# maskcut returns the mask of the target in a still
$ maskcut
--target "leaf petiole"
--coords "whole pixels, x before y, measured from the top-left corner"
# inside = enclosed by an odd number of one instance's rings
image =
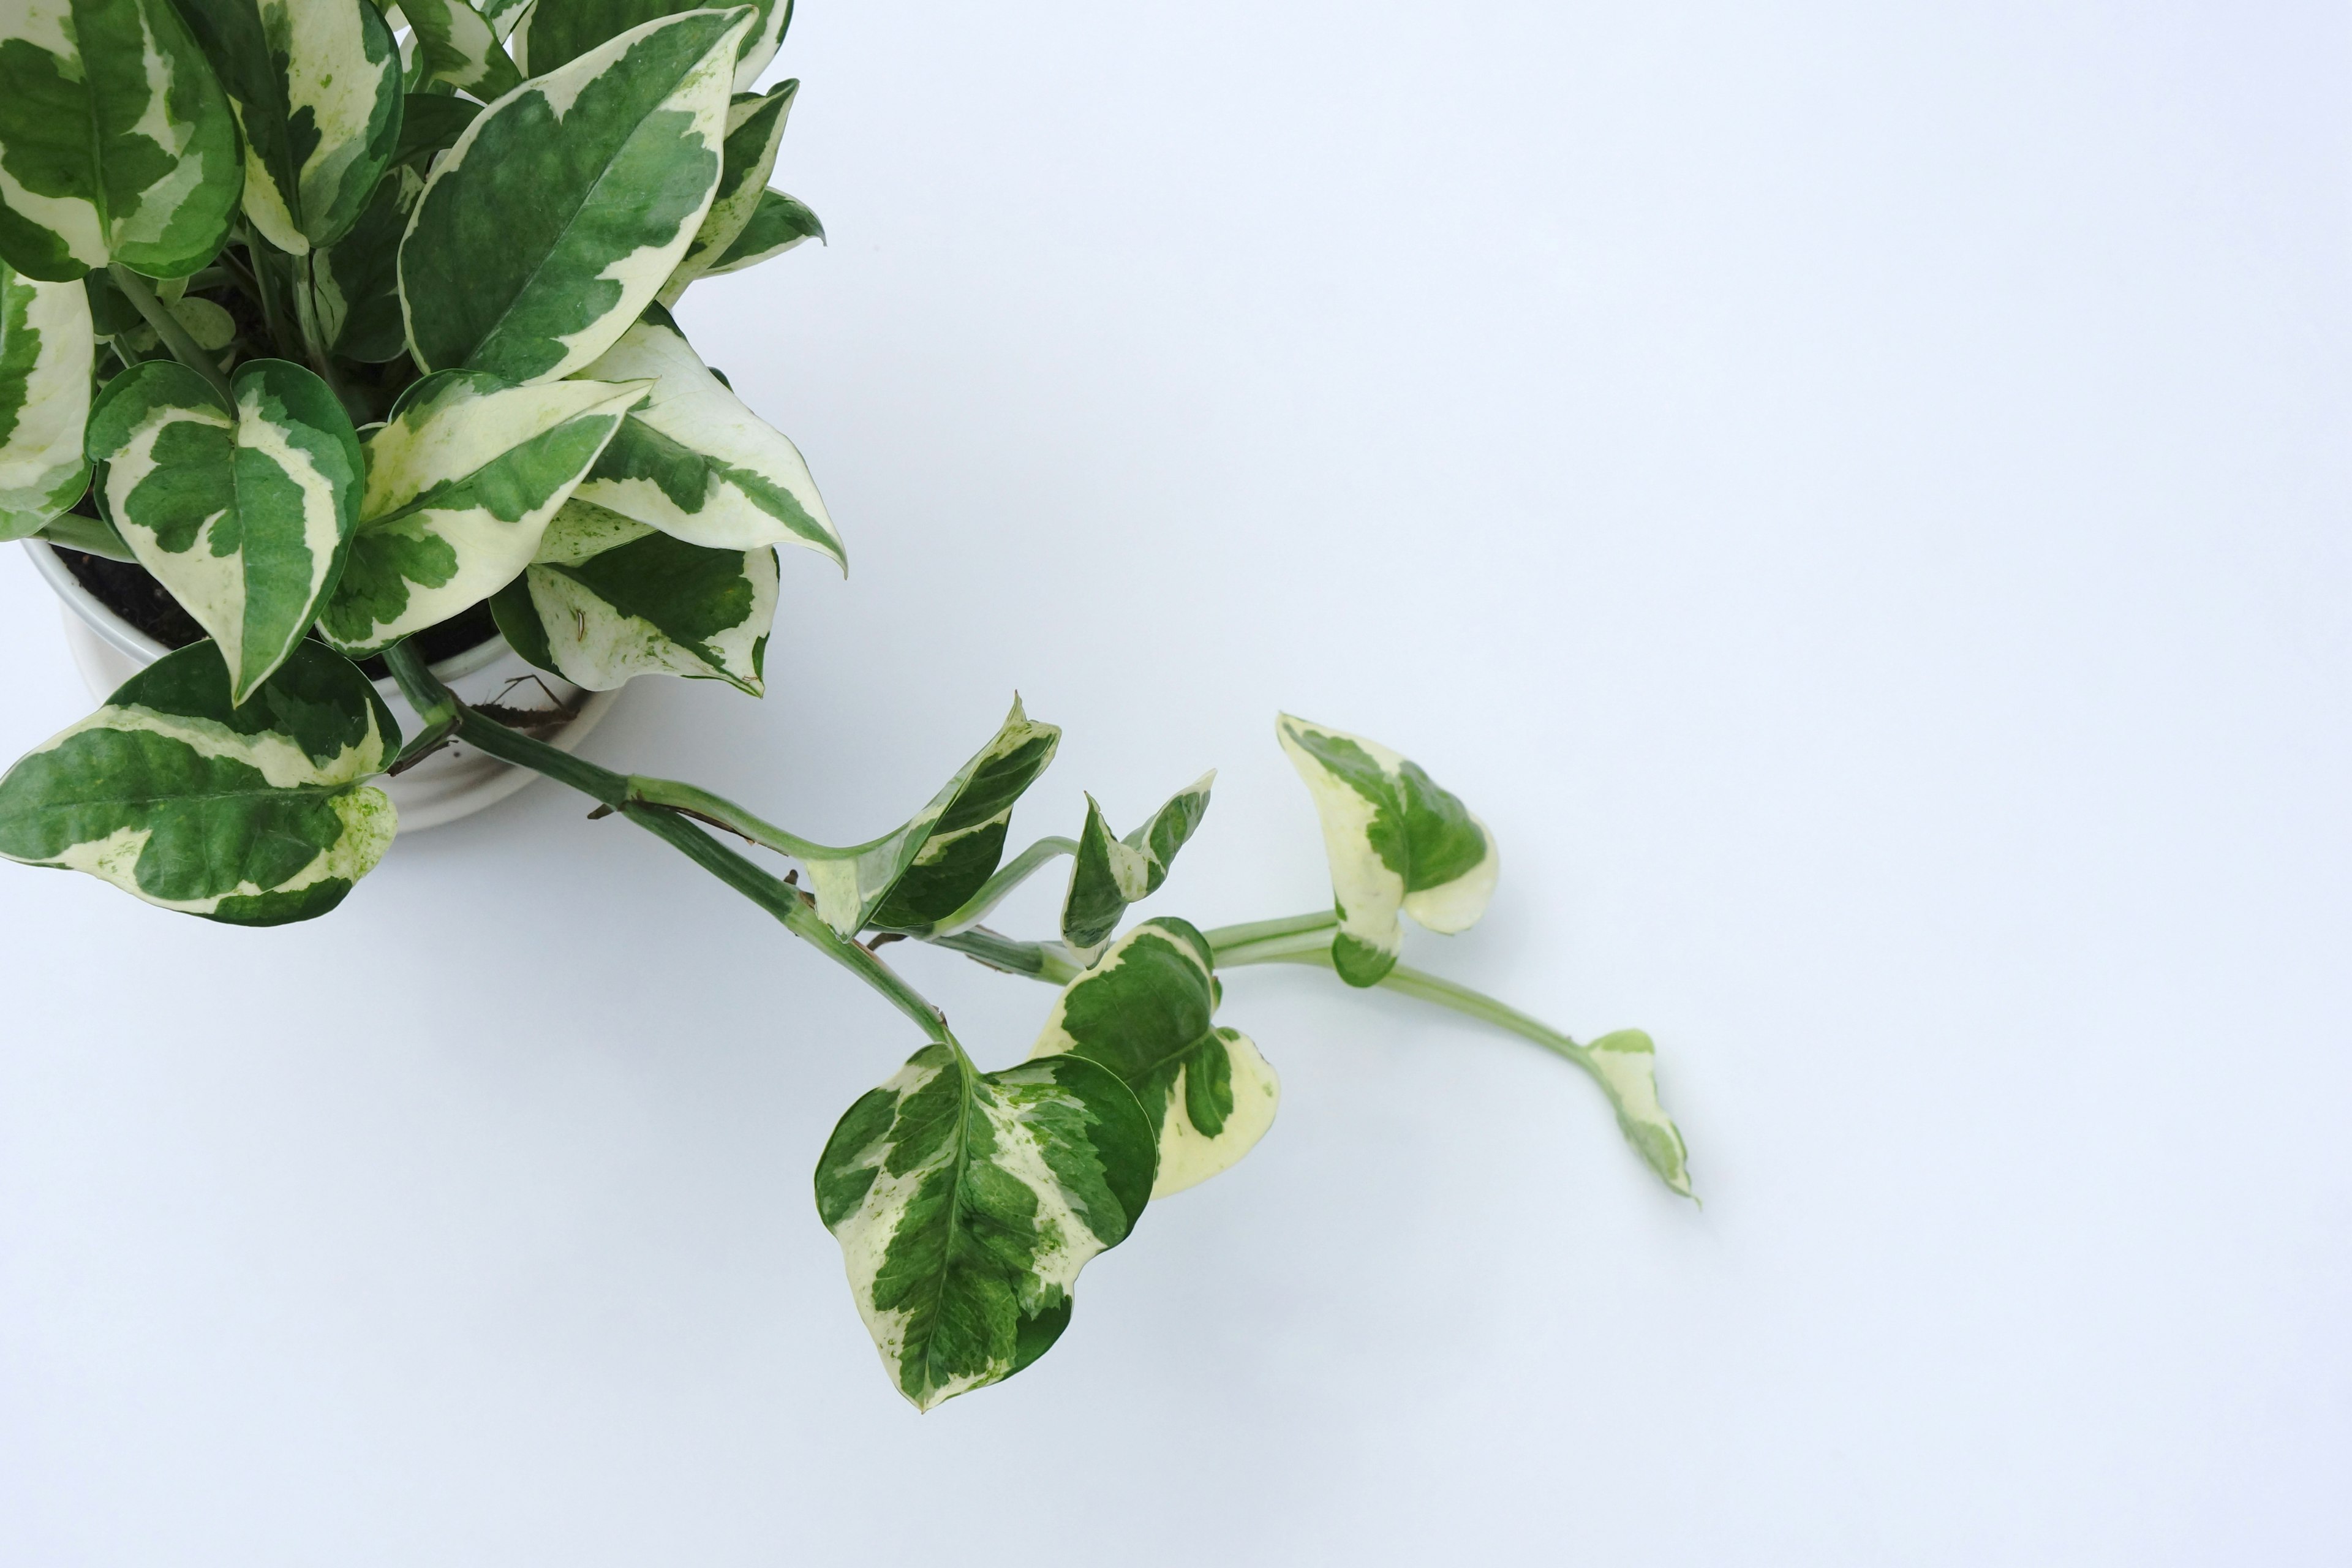
[[[112,281],[154,331],[175,360],[202,375],[234,407],[236,398],[229,381],[215,359],[205,353],[169,309],[157,298],[145,279],[120,262],[109,264],[108,270]]]

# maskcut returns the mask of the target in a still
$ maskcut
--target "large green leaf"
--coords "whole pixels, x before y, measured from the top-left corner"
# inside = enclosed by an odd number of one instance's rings
[[[748,7],[694,12],[629,31],[531,80],[476,119],[436,167],[400,249],[400,284],[412,349],[421,368],[480,368],[519,384],[551,380],[585,368],[629,329],[675,268],[706,216],[719,174],[733,51],[754,18]]]
[[[236,110],[246,147],[245,213],[262,236],[281,249],[298,255],[341,237],[357,222],[398,142],[402,106],[400,60],[394,37],[369,0],[178,0]]]
[[[270,925],[313,917],[330,910],[382,857],[395,833],[395,809],[383,791],[363,785],[397,753],[401,739],[391,715],[364,676],[343,657],[307,643],[242,704],[232,703],[222,659],[212,643],[198,643],[163,658],[114,692],[103,708],[33,751],[0,779],[0,856],[33,864],[86,871],[164,908],[245,925]]]
[[[1153,1188],[1153,1133],[1134,1097],[1109,1070],[1077,1056],[1061,1056],[982,1075],[952,1040],[926,1047],[889,1081],[858,1100],[839,1122],[818,1163],[814,1183],[820,1216],[841,1244],[854,1298],[895,1384],[919,1410],[1014,1374],[1044,1354],[1069,1323],[1075,1281],[1085,1264],[1129,1235]]]
[[[102,494],[111,520],[140,561],[219,644],[239,703],[257,689],[301,638],[337,577],[359,512],[363,470],[361,448],[343,406],[316,374],[285,361],[254,360],[240,366],[233,381],[233,405],[193,370],[166,360],[143,362],[110,382],[90,413],[87,450],[92,459],[106,464]]]
[[[492,24],[480,11],[460,0],[402,0],[400,8],[416,37],[424,82],[444,82],[487,102],[521,85],[521,76],[503,47]]]
[[[1066,986],[1031,1054],[1034,1061],[1066,1053],[1094,1060],[1114,1072],[1136,1097],[1151,1122],[1159,1148],[1155,1198],[1197,1184],[1240,1161],[1265,1133],[1275,1118],[1280,1088],[1273,1070],[1247,1036],[1211,1022],[1218,998],[1210,944],[1198,930],[1182,920],[1163,917],[1144,922],[1115,942],[1095,965]]]
[[[484,372],[450,371],[429,375],[410,387],[365,445],[368,479],[347,563],[318,624],[331,643],[353,655],[381,648],[486,599],[516,578],[537,553],[546,530],[645,387],[575,380],[513,388]]]
[[[781,191],[771,189],[762,192],[755,213],[730,247],[705,270],[703,276],[716,276],[746,268],[784,253],[812,237],[823,241],[825,234],[817,216],[803,203]]]
[[[0,541],[28,537],[82,498],[90,475],[84,449],[85,426],[89,405],[94,342],[88,292],[79,283],[45,281],[21,277],[0,261]]]
[[[30,279],[66,282],[115,260],[155,278],[192,274],[219,250],[236,206],[243,177],[236,121],[217,80],[169,0],[9,0],[0,6],[0,258]]]
[[[1204,817],[1215,775],[1213,770],[1165,803],[1146,823],[1123,838],[1116,837],[1091,795],[1087,795],[1087,815],[1079,837],[1061,920],[1063,941],[1083,960],[1090,959],[1113,934],[1127,908],[1159,890],[1176,855]]]
[[[958,911],[999,865],[1013,807],[1050,763],[1058,744],[1059,728],[1027,720],[1018,697],[1000,731],[915,817],[887,836],[854,847],[801,856],[818,913],[835,931],[849,937],[870,925],[902,931],[926,928]]]
[[[583,374],[606,381],[651,380],[655,388],[646,405],[631,415],[579,493],[582,497],[691,543],[736,551],[789,542],[814,550],[842,565],[845,557],[802,456],[790,440],[758,418],[705,365],[666,312],[656,305]]]
[[[690,247],[656,298],[664,307],[674,306],[688,286],[727,253],[760,207],[800,82],[788,79],[765,95],[739,95],[730,105],[720,180],[711,205]]]
[[[1396,962],[1402,942],[1399,910],[1432,931],[1451,933],[1469,928],[1484,912],[1500,866],[1493,836],[1455,797],[1434,784],[1418,765],[1375,742],[1282,715],[1276,723],[1279,740],[1313,798],[1320,818],[1340,926],[1332,949],[1336,970],[1350,985],[1374,985]]]
[[[763,693],[764,656],[777,602],[777,562],[772,546],[738,552],[688,544],[604,509],[574,500],[566,505],[548,529],[533,564],[493,600],[494,613],[510,645],[532,662],[591,690],[614,689],[641,673],[721,679],[753,696]]]
[[[508,41],[516,59],[527,75],[539,76],[553,70],[630,29],[695,8],[694,0],[540,0],[522,13]],[[732,82],[735,90],[749,91],[775,54],[792,16],[793,0],[753,0],[759,18],[742,39]]]

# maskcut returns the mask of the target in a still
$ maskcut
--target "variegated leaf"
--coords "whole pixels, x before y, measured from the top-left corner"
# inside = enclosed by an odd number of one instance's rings
[[[790,440],[758,418],[707,368],[665,311],[656,305],[584,373],[603,381],[651,380],[655,388],[646,405],[632,414],[579,493],[581,497],[691,543],[738,551],[786,542],[812,549],[844,565],[842,547],[803,460]]]
[[[587,367],[633,325],[683,256],[706,215],[718,181],[734,51],[754,16],[740,8],[691,12],[627,32],[528,82],[476,119],[436,166],[401,247],[398,273],[410,343],[419,367],[484,369],[520,384],[555,379]]]
[[[506,44],[517,26],[530,7],[530,0],[482,0],[478,7],[502,45]]]
[[[515,58],[528,76],[544,75],[630,29],[695,8],[695,0],[541,0],[521,12],[508,41]],[[776,53],[792,14],[792,0],[753,0],[759,17],[742,39],[733,78],[734,90],[748,92]]]
[[[381,363],[398,358],[405,350],[405,332],[397,289],[396,266],[398,243],[424,185],[424,176],[408,163],[397,162],[385,173],[356,226],[342,239],[321,252],[309,277],[315,319],[321,335],[338,356],[362,363]]]
[[[236,125],[220,85],[170,0],[10,0],[0,7],[0,258],[27,278],[67,282],[116,260],[151,277],[181,277],[195,271],[220,249],[236,206],[243,177]]]
[[[704,273],[706,278],[738,271],[781,255],[814,237],[823,243],[825,232],[816,216],[804,204],[781,191],[770,189],[762,193],[758,208],[737,239]]]
[[[1337,972],[1351,985],[1374,985],[1396,962],[1402,942],[1399,910],[1432,931],[1451,933],[1469,928],[1483,913],[1496,882],[1499,864],[1493,835],[1458,799],[1434,784],[1419,766],[1378,742],[1282,715],[1276,724],[1280,742],[1312,796],[1321,822],[1340,928],[1331,949]]]
[[[663,307],[673,307],[689,284],[728,251],[758,210],[774,164],[791,108],[800,84],[789,79],[765,95],[740,95],[730,106],[720,180],[709,211],[688,250],[656,298]]]
[[[26,863],[85,871],[163,908],[249,926],[284,923],[327,913],[381,858],[395,833],[395,809],[383,791],[364,785],[397,753],[401,739],[391,715],[364,676],[346,659],[316,644],[304,644],[242,705],[232,701],[222,659],[212,643],[198,643],[166,656],[118,689],[103,708],[33,751],[0,779],[0,855]]]
[[[359,512],[363,471],[361,449],[347,415],[332,393],[312,372],[282,360],[253,360],[241,364],[232,383],[233,405],[193,370],[169,361],[143,362],[110,383],[90,413],[87,451],[105,465],[103,497],[111,520],[142,563],[215,639],[229,666],[234,700],[244,702],[299,643],[336,579]]]
[[[1662,1108],[1654,1075],[1654,1047],[1648,1034],[1639,1030],[1621,1030],[1591,1041],[1579,1059],[1595,1078],[1610,1100],[1622,1134],[1669,1188],[1685,1196],[1693,1196],[1686,1163],[1686,1147],[1676,1125]]]
[[[434,157],[449,150],[483,108],[481,104],[446,93],[409,93],[404,96],[400,137],[395,148],[394,164],[414,169],[421,179],[431,173]]]
[[[550,526],[534,563],[493,599],[494,615],[510,645],[527,659],[590,690],[614,689],[639,674],[662,674],[723,680],[755,697],[764,692],[764,656],[777,602],[777,562],[772,546],[740,552],[688,544],[605,510],[576,500],[567,504]]]
[[[360,520],[343,572],[319,620],[330,643],[354,655],[379,649],[489,597],[520,575],[538,552],[545,531],[645,388],[575,380],[514,388],[478,370],[435,373],[411,386],[366,444],[367,477]]]
[[[29,537],[79,500],[89,485],[89,470],[84,450],[84,431],[89,405],[94,342],[88,291],[79,283],[43,281],[19,276],[0,261],[0,541]]]
[[[379,11],[366,0],[178,0],[236,111],[246,146],[245,215],[262,236],[281,249],[298,255],[341,238],[356,223],[397,146],[402,109],[400,60],[395,40]]]
[[[1196,1184],[1237,1163],[1260,1141],[1275,1119],[1280,1087],[1271,1068],[1247,1036],[1211,1022],[1218,996],[1210,946],[1201,932],[1185,921],[1164,917],[1143,922],[1111,945],[1098,963],[1066,986],[1031,1054],[1034,1061],[1070,1053],[1108,1068],[1133,1092],[1151,1122],[1159,1152],[1155,1199]]]
[[[1020,796],[1050,763],[1058,744],[1059,728],[1027,720],[1018,697],[1000,731],[915,817],[890,834],[856,847],[801,856],[819,916],[845,937],[872,925],[895,930],[922,930],[955,912],[983,885],[1000,862],[1012,811]]]
[[[1074,1284],[1085,1263],[1128,1237],[1151,1194],[1154,1171],[1152,1131],[1134,1097],[1110,1071],[1079,1056],[1059,1056],[983,1075],[951,1040],[919,1051],[895,1077],[856,1101],[837,1125],[815,1169],[818,1214],[841,1244],[854,1299],[895,1384],[920,1410],[1019,1373],[1049,1349],[1070,1321]]]
[[[400,9],[415,36],[423,83],[442,82],[488,102],[521,85],[521,76],[508,55],[488,19],[464,0],[401,0]]]
[[[1194,832],[1206,813],[1215,773],[1213,770],[1167,802],[1143,825],[1122,839],[1114,836],[1093,796],[1087,795],[1087,815],[1078,840],[1061,919],[1063,940],[1082,961],[1089,961],[1112,936],[1127,908],[1159,889],[1177,852]]]

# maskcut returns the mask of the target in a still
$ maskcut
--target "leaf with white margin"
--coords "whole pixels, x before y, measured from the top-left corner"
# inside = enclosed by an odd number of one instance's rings
[[[695,0],[540,0],[520,14],[509,37],[509,49],[526,75],[541,76],[631,28],[695,8]],[[760,16],[742,41],[731,85],[736,91],[749,91],[776,53],[792,15],[792,0],[752,0]]]
[[[527,660],[590,690],[614,690],[640,674],[720,679],[754,697],[764,694],[764,656],[777,604],[778,569],[772,546],[738,552],[687,544],[608,510],[575,500],[565,506],[548,531],[535,563],[491,600],[494,615],[509,645]]]
[[[318,330],[336,356],[362,363],[382,363],[399,358],[407,349],[397,289],[396,267],[398,241],[424,186],[424,176],[409,164],[396,162],[385,173],[357,224],[340,242],[320,251],[309,277]]]
[[[1663,1109],[1654,1077],[1654,1047],[1647,1033],[1631,1029],[1617,1031],[1590,1042],[1577,1059],[1590,1071],[1610,1099],[1622,1133],[1661,1179],[1675,1192],[1687,1197],[1694,1195],[1686,1166],[1687,1150],[1678,1128]]]
[[[795,198],[773,188],[762,192],[756,212],[731,246],[702,275],[711,277],[739,271],[781,255],[811,237],[824,241],[824,226],[811,209]]]
[[[24,276],[51,281],[74,281],[91,269],[118,260],[152,278],[193,274],[220,249],[236,208],[243,177],[236,122],[219,83],[170,0],[11,0],[0,8],[0,257]]]
[[[1080,1056],[1058,1056],[982,1075],[950,1038],[924,1047],[890,1080],[858,1100],[838,1123],[818,1163],[814,1182],[819,1215],[841,1245],[854,1298],[894,1384],[919,1410],[1014,1374],[1044,1354],[1069,1324],[1075,1280],[1086,1263],[1129,1236],[1153,1189],[1152,1131],[1134,1097],[1110,1071]]]
[[[94,342],[88,291],[78,282],[48,282],[22,277],[0,262],[0,541],[28,537],[73,506],[87,489],[90,472],[84,450],[84,431],[89,405]]]
[[[1087,815],[1078,840],[1061,919],[1062,939],[1083,962],[1088,962],[1110,938],[1128,907],[1159,890],[1178,851],[1197,829],[1207,810],[1215,773],[1213,769],[1165,803],[1145,824],[1122,838],[1115,837],[1090,793],[1087,797]]]
[[[245,215],[264,238],[291,255],[341,238],[357,220],[396,148],[402,110],[400,55],[391,28],[368,0],[179,0],[180,6],[236,113],[246,149]]]
[[[90,412],[87,455],[104,464],[103,498],[110,518],[140,561],[215,640],[230,668],[235,700],[245,701],[299,642],[337,579],[359,514],[364,475],[362,449],[341,402],[310,370],[279,360],[248,360],[232,378],[233,405],[192,369],[169,361],[146,361],[110,381]]]
[[[1061,736],[1058,727],[1030,721],[1017,696],[1001,730],[915,817],[890,834],[864,845],[824,853],[805,848],[800,855],[819,917],[845,938],[871,926],[890,930],[924,930],[960,910],[982,888],[1000,862],[1012,811],[1021,795],[1049,765]]]
[[[463,0],[401,0],[400,10],[414,31],[422,65],[420,83],[443,82],[488,102],[520,86],[523,78],[508,55],[488,18]]]
[[[208,641],[168,654],[115,690],[105,706],[23,758],[0,781],[0,855],[26,863],[84,871],[167,909],[244,925],[274,925],[325,914],[380,860],[395,834],[396,814],[389,796],[363,782],[383,771],[400,748],[400,734],[382,699],[352,662],[316,644],[304,644],[242,705],[231,701],[222,658]]]
[[[1493,835],[1457,798],[1435,784],[1418,765],[1375,742],[1282,715],[1277,720],[1278,739],[1311,795],[1320,818],[1340,927],[1332,947],[1335,969],[1348,984],[1374,985],[1397,961],[1402,943],[1401,910],[1432,931],[1452,934],[1476,923],[1490,897],[1500,868]]]
[[[691,282],[722,257],[740,235],[760,206],[800,83],[795,79],[782,83],[766,95],[739,95],[730,105],[720,180],[709,211],[688,250],[656,298],[659,305],[672,308]]]
[[[510,93],[474,120],[434,169],[399,250],[400,288],[410,345],[421,369],[485,369],[520,384],[555,379],[584,369],[633,325],[683,256],[707,213],[720,171],[733,51],[754,18],[749,7],[691,12],[625,33]]]
[[[1211,1023],[1218,997],[1211,947],[1198,929],[1180,919],[1159,917],[1140,924],[1117,941],[1093,967],[1066,985],[1031,1054],[1032,1061],[1067,1053],[1090,1059],[1113,1071],[1135,1095],[1151,1123],[1158,1146],[1158,1173],[1151,1194],[1156,1199],[1197,1184],[1237,1163],[1260,1141],[1276,1118],[1280,1085],[1269,1064],[1246,1035]]]
[[[451,370],[425,377],[406,390],[366,443],[367,482],[346,565],[318,621],[329,643],[353,656],[378,650],[483,601],[514,580],[538,554],[546,530],[645,388],[575,380],[514,388],[485,372]]]
[[[846,570],[842,546],[801,454],[789,439],[761,420],[706,366],[664,310],[656,305],[584,374],[604,381],[651,380],[655,388],[646,405],[632,414],[579,493],[581,497],[695,544],[739,550],[787,542],[815,551]]]
[[[506,44],[516,26],[528,11],[531,0],[483,0],[478,7],[502,45]]]

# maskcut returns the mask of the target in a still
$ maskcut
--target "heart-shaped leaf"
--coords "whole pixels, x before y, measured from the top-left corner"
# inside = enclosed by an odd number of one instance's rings
[[[361,448],[342,405],[314,374],[285,361],[253,360],[241,364],[232,383],[233,405],[193,370],[169,361],[146,361],[110,381],[92,410],[88,433],[88,456],[106,465],[102,492],[110,517],[139,560],[215,639],[231,671],[234,700],[241,702],[259,687],[301,638],[336,580],[359,512],[363,472]]]
[[[475,119],[435,168],[400,249],[400,283],[413,353],[423,369],[484,369],[519,384],[554,379],[587,367],[633,324],[681,259],[707,213],[719,174],[734,52],[754,17],[749,7],[692,11],[624,33],[527,83]]]
[[[1374,985],[1396,962],[1402,944],[1401,910],[1432,931],[1451,933],[1469,928],[1483,913],[1496,881],[1499,864],[1492,834],[1454,795],[1436,785],[1419,766],[1378,742],[1282,715],[1277,722],[1278,738],[1313,798],[1320,818],[1340,927],[1332,947],[1335,969],[1350,985]]]
[[[590,690],[614,689],[641,673],[721,679],[755,697],[763,693],[764,656],[777,602],[777,562],[772,546],[738,552],[688,544],[603,509],[574,500],[566,505],[548,529],[533,564],[493,599],[494,614],[510,646],[533,663]]]
[[[11,0],[0,8],[0,258],[28,279],[73,281],[116,260],[152,278],[181,277],[196,271],[220,249],[236,206],[243,180],[236,123],[218,81],[170,0]]]
[[[242,704],[232,701],[223,661],[213,644],[199,643],[168,655],[121,686],[97,712],[37,748],[0,779],[0,855],[32,864],[85,871],[163,908],[246,925],[275,925],[327,913],[381,858],[395,833],[396,815],[388,796],[362,782],[382,771],[399,748],[400,735],[383,702],[351,661],[316,644],[304,644]]]
[[[0,541],[29,537],[79,500],[89,485],[89,470],[84,449],[94,345],[89,296],[80,283],[43,281],[22,277],[0,262]]]
[[[1042,1356],[1069,1323],[1075,1281],[1086,1263],[1129,1236],[1153,1189],[1153,1133],[1134,1096],[1107,1069],[1079,1056],[1058,1056],[982,1075],[952,1040],[922,1049],[890,1080],[860,1099],[840,1121],[817,1165],[814,1180],[818,1214],[841,1244],[855,1300],[895,1384],[919,1410],[1014,1374]]]
[[[1082,961],[1088,961],[1109,940],[1128,907],[1159,890],[1176,855],[1205,816],[1215,774],[1213,770],[1165,803],[1145,824],[1123,838],[1116,837],[1091,795],[1087,795],[1087,816],[1077,842],[1071,879],[1064,904],[1061,923],[1064,941]]]
[[[411,386],[366,444],[367,482],[349,560],[319,622],[329,641],[352,655],[381,648],[486,599],[515,579],[538,552],[546,530],[645,387],[575,380],[515,388],[481,371],[436,372]]]
[[[245,213],[264,238],[296,256],[341,238],[357,222],[398,143],[402,106],[400,59],[395,39],[382,16],[368,0],[178,0],[182,9],[236,110],[246,149]]]
[[[728,251],[757,212],[774,164],[791,108],[800,84],[789,79],[765,95],[740,95],[730,106],[720,180],[710,207],[690,247],[656,298],[662,306],[672,307],[688,286]]]
[[[1067,1053],[1094,1060],[1115,1073],[1137,1098],[1151,1123],[1159,1152],[1155,1199],[1196,1184],[1238,1163],[1260,1140],[1275,1120],[1280,1086],[1273,1070],[1246,1035],[1211,1023],[1217,998],[1211,946],[1199,931],[1184,921],[1162,916],[1142,923],[1113,943],[1096,964],[1066,986],[1031,1054],[1033,1061]]]

